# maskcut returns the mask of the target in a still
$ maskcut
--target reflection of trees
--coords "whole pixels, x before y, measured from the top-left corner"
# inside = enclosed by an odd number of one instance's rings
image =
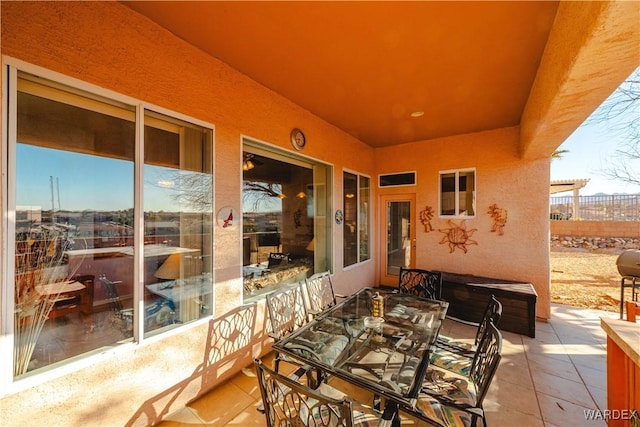
[[[180,170],[169,174],[165,182],[171,182],[176,184],[170,186],[153,182],[148,182],[148,184],[173,192],[171,198],[181,206],[188,206],[196,212],[210,212],[212,208],[213,195],[212,186],[212,175],[208,174]]]
[[[254,211],[258,211],[261,204],[266,203],[272,198],[280,198],[282,195],[282,184],[251,181],[243,181],[243,202],[248,202],[252,203]]]

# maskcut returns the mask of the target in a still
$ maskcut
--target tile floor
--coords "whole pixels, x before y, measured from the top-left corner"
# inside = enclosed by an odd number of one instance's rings
[[[484,403],[487,414],[487,421],[490,426],[573,426],[607,426],[603,420],[587,420],[585,414],[587,410],[606,409],[606,336],[600,326],[600,317],[619,318],[616,313],[552,304],[552,319],[549,323],[536,322],[536,339],[503,331],[503,355],[501,363]],[[160,426],[166,427],[179,426],[265,426],[264,415],[256,410],[261,398],[254,376],[250,367],[176,413],[170,414]],[[473,339],[475,328],[448,320],[443,325],[442,334]],[[425,425],[409,417],[403,417],[402,425],[420,426]]]

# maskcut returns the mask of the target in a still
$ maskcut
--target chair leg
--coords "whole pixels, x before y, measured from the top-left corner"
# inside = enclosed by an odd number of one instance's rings
[[[280,361],[279,356],[277,353],[274,360],[274,371],[278,373],[279,371],[279,367]]]

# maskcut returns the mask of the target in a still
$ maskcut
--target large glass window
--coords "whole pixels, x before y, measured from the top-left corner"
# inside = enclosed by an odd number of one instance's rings
[[[144,141],[144,294],[145,306],[144,325],[145,331],[151,331],[164,327],[195,320],[211,313],[212,231],[212,155],[211,132],[199,126],[156,113],[145,112]]]
[[[369,233],[370,178],[348,172],[344,172],[343,176],[344,206],[344,226],[343,265],[347,266],[370,259]]]
[[[15,166],[9,163],[10,178],[9,209],[15,209],[13,242],[7,264],[14,275],[14,375],[18,376],[91,352],[142,337],[135,331],[148,332],[172,328],[211,313],[212,184],[212,130],[153,112],[145,112],[143,123],[136,123],[136,108],[21,73],[17,79],[16,112],[10,111],[10,120],[15,119],[16,141],[9,144],[9,159],[15,158]],[[144,146],[143,165],[136,165],[136,135],[143,124]],[[136,210],[137,200],[141,200],[142,212]]]
[[[247,145],[243,154],[243,267],[245,300],[263,295],[283,285],[300,281],[316,272],[325,271],[330,268],[328,250],[330,239],[326,217],[328,198],[327,192],[328,166],[317,163],[312,163],[307,160]]]
[[[440,173],[440,216],[465,218],[475,216],[475,169],[463,169],[465,170],[444,171]]]

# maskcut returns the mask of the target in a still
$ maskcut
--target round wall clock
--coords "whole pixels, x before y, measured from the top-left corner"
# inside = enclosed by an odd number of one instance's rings
[[[304,134],[300,129],[296,128],[293,128],[290,135],[291,142],[294,148],[298,150],[302,150],[305,147],[306,143],[306,138]]]

